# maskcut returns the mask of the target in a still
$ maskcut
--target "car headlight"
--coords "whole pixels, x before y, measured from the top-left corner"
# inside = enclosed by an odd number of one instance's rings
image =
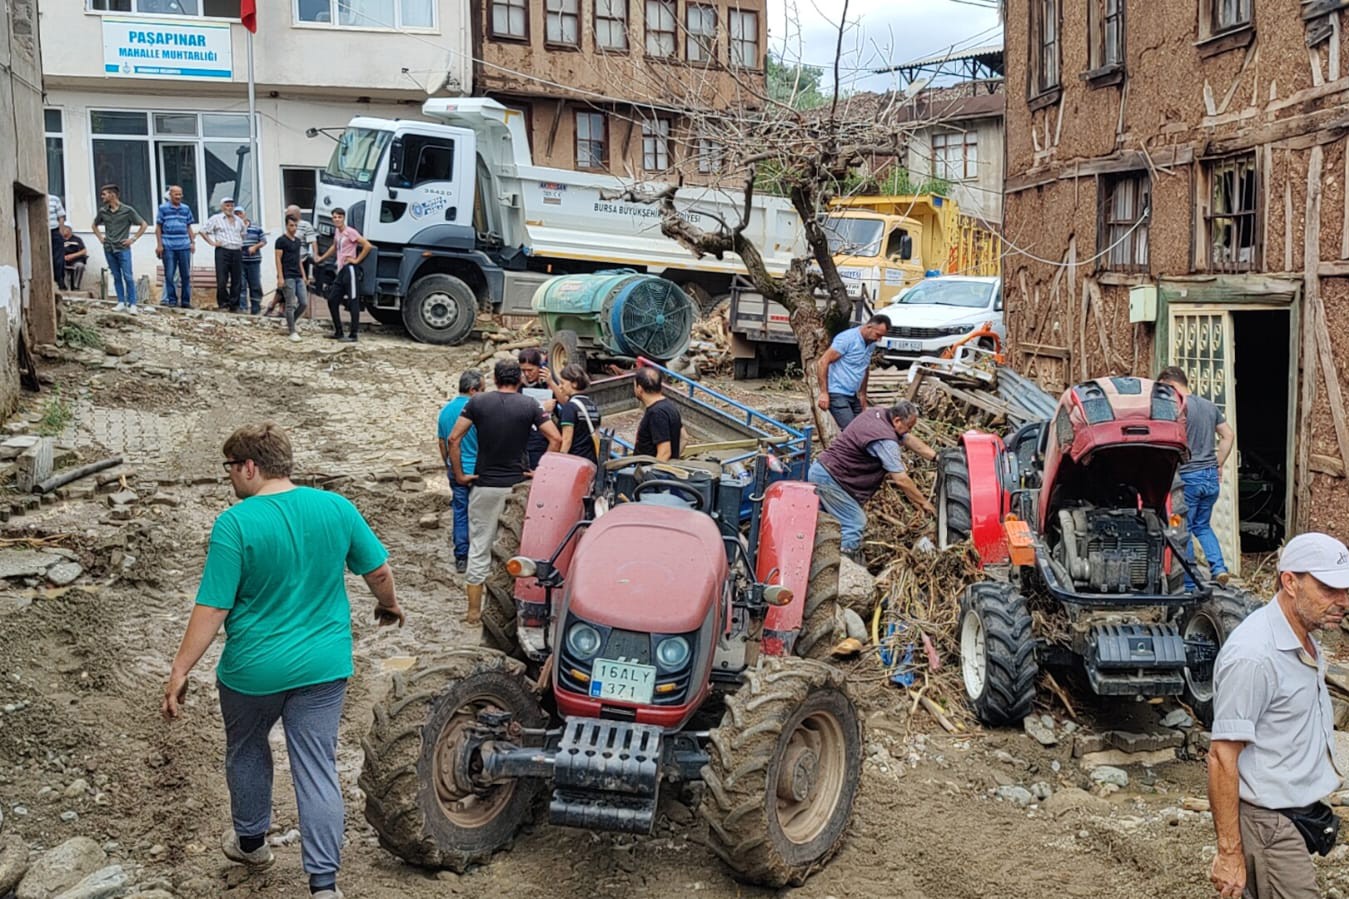
[[[675,636],[663,639],[656,647],[656,657],[661,666],[668,670],[677,670],[681,668],[688,662],[691,653],[689,643],[684,637]]]
[[[569,649],[582,660],[591,658],[599,651],[601,644],[601,638],[599,632],[593,627],[582,622],[575,622],[567,631],[566,642]]]
[[[953,326],[945,328],[944,331],[947,336],[959,336],[969,333],[975,329],[975,325],[961,325],[959,326]]]

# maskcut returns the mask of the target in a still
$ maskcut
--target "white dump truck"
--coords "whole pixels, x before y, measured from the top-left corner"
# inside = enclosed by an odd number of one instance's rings
[[[660,191],[665,185],[540,166],[532,164],[523,115],[488,98],[428,99],[421,112],[432,122],[354,117],[342,133],[320,180],[316,226],[324,246],[332,231],[332,209],[344,208],[348,223],[367,237],[376,248],[363,266],[362,291],[366,308],[382,323],[401,323],[416,340],[438,344],[457,344],[469,334],[480,309],[527,316],[534,292],[548,276],[625,268],[662,275],[703,303],[729,295],[733,278],[745,270],[737,255],[698,258],[661,233],[659,208],[655,204],[630,201],[619,196],[630,189],[645,197]],[[771,272],[781,274],[805,244],[799,218],[785,199],[759,196],[752,205],[747,235],[760,249]],[[714,188],[684,187],[676,199],[682,215],[708,229],[739,221],[744,198]]]

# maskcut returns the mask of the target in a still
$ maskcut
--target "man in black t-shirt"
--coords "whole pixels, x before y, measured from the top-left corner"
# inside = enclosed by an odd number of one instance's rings
[[[682,418],[677,406],[671,401],[663,397],[661,372],[656,368],[642,367],[637,369],[634,382],[634,392],[639,402],[646,408],[638,427],[634,451],[638,455],[652,456],[663,461],[679,458],[681,449]]]
[[[288,217],[285,223],[285,232],[275,240],[275,251],[277,278],[277,291],[284,303],[284,310],[291,341],[301,340],[296,328],[296,322],[307,306],[307,292],[301,262],[305,245],[298,233],[298,218]]]
[[[495,391],[476,394],[467,403],[448,437],[448,452],[456,483],[473,486],[468,507],[470,545],[466,574],[467,624],[480,624],[483,585],[490,572],[491,550],[507,499],[515,485],[524,480],[527,462],[526,447],[534,427],[546,438],[550,450],[557,450],[561,442],[559,430],[545,415],[538,402],[519,393],[522,375],[519,363],[514,360],[502,360],[494,368]],[[478,447],[475,474],[465,475],[461,459],[461,442],[472,426],[476,428]]]

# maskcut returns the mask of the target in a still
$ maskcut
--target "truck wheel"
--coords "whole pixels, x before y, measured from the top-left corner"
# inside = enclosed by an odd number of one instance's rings
[[[794,647],[795,655],[805,658],[818,659],[828,657],[836,642],[839,616],[839,573],[841,549],[841,529],[837,519],[821,511],[817,520],[802,622]]]
[[[402,309],[394,309],[386,307],[376,307],[368,304],[365,308],[374,319],[381,324],[386,326],[403,328],[403,313]]]
[[[986,582],[971,585],[960,600],[959,631],[962,676],[968,700],[979,720],[986,725],[1001,726],[1020,723],[1030,712],[1033,706],[1038,669],[1032,632],[1032,621],[1025,598],[1010,584]]]
[[[748,380],[757,380],[760,376],[760,362],[757,354],[752,358],[737,358],[733,360],[733,380],[741,381]]]
[[[1181,625],[1182,635],[1187,645],[1187,655],[1191,643],[1202,643],[1207,651],[1214,656],[1235,628],[1253,611],[1262,605],[1255,597],[1243,591],[1223,589],[1215,586],[1210,599],[1190,612]],[[1207,727],[1212,724],[1214,695],[1213,680],[1215,660],[1211,659],[1185,667],[1185,699],[1194,711],[1197,718]]]
[[[477,298],[469,286],[458,278],[444,273],[434,273],[417,279],[402,304],[402,320],[409,333],[418,341],[438,345],[456,345],[466,338],[475,324],[477,312]]]
[[[507,499],[492,548],[491,570],[485,583],[482,617],[484,645],[516,658],[522,658],[517,635],[517,610],[515,598],[515,579],[507,573],[505,566],[508,560],[519,553],[529,487],[527,482],[517,486]]]
[[[842,671],[817,661],[788,658],[763,658],[758,667],[747,672],[745,685],[726,699],[726,712],[708,739],[709,763],[702,768],[705,790],[699,812],[709,825],[708,844],[742,881],[774,887],[802,883],[837,851],[850,819],[861,772],[862,728],[856,708],[846,692]]]
[[[390,693],[374,706],[374,723],[363,744],[364,764],[358,783],[366,795],[365,816],[385,848],[411,864],[464,871],[468,866],[486,862],[494,852],[508,846],[529,816],[540,782],[521,779],[487,787],[462,782],[456,775],[458,749],[475,724],[478,711],[489,707],[511,712],[516,723],[531,729],[543,726],[547,721],[518,661],[485,649],[456,649],[437,659],[434,666],[394,674]]]
[[[558,377],[562,369],[569,363],[578,363],[584,368],[586,364],[586,358],[580,349],[578,336],[574,330],[559,330],[551,339],[548,351],[548,362],[550,370]]]
[[[962,449],[945,449],[939,452],[937,463],[936,503],[937,513],[937,543],[941,550],[969,540],[972,529],[972,502],[968,462]]]

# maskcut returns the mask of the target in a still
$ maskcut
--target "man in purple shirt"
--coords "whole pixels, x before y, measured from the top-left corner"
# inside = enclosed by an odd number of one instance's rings
[[[331,338],[349,342],[357,341],[360,312],[360,294],[361,264],[373,248],[370,242],[354,228],[346,225],[345,209],[337,208],[331,212],[334,230],[332,245],[314,261],[320,263],[335,254],[338,270],[328,295],[328,304],[334,328]],[[340,310],[345,302],[351,319],[349,336],[343,336]]]

